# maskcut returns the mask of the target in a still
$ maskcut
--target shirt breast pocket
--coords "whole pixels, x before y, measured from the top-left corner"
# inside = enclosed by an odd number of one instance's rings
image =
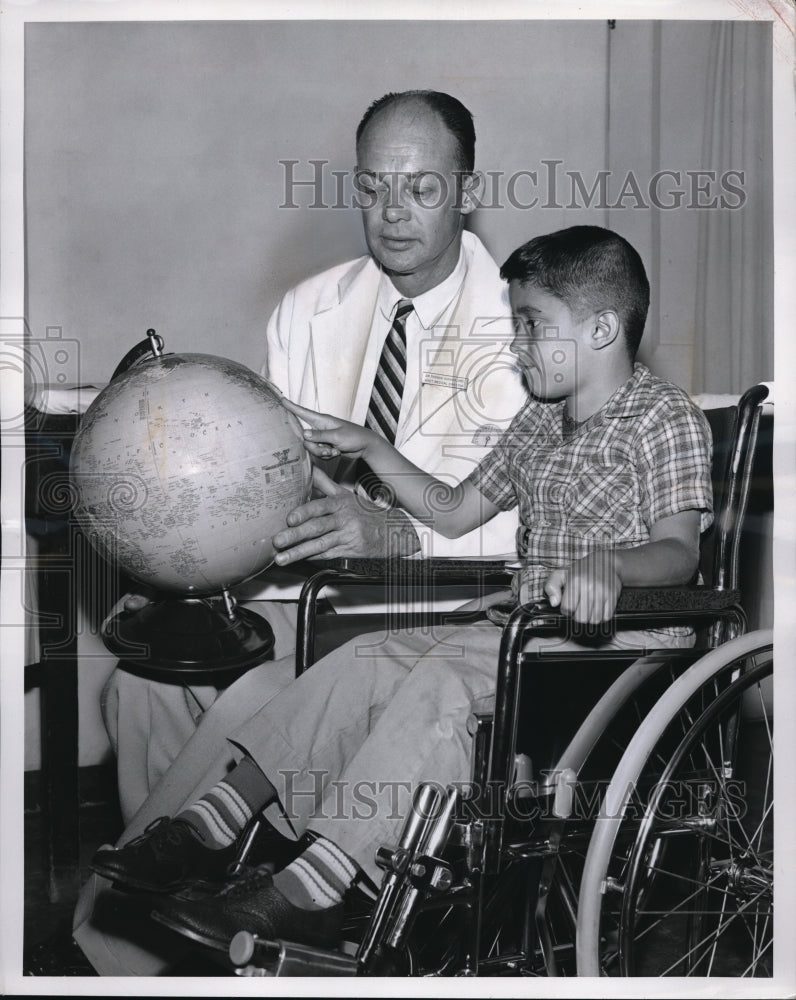
[[[567,522],[570,530],[591,539],[626,541],[637,539],[641,525],[640,506],[640,495],[637,479],[625,462],[618,462],[605,455],[594,455],[580,467],[567,492]]]

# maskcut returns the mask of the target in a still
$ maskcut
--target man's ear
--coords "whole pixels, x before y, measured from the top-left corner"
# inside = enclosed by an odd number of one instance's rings
[[[479,171],[459,173],[460,187],[456,206],[463,215],[471,214],[479,205],[484,189],[484,175]]]
[[[613,343],[617,338],[621,330],[621,323],[618,314],[612,310],[604,310],[594,315],[591,337],[592,345],[597,349],[602,349]]]

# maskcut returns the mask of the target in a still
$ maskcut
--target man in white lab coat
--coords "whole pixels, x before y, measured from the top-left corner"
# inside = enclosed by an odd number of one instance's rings
[[[470,113],[454,98],[433,91],[389,94],[369,107],[357,131],[356,201],[362,215],[370,254],[308,279],[287,293],[268,322],[265,375],[292,401],[357,422],[371,421],[373,407],[390,421],[390,402],[374,403],[385,348],[399,309],[406,356],[402,372],[393,377],[393,426],[388,429],[400,451],[426,471],[455,483],[467,476],[525,400],[525,391],[509,350],[511,323],[506,287],[493,260],[477,237],[464,231],[465,218],[477,207],[482,178],[473,170],[475,137]],[[119,790],[124,818],[128,822],[179,756],[179,764],[166,785],[191,788],[211,759],[222,767],[226,734],[274,696],[294,675],[287,655],[295,648],[295,587],[286,590],[270,571],[240,591],[275,629],[275,659],[251,670],[220,695],[215,688],[156,682],[117,668],[103,694],[105,722],[119,762]],[[452,542],[399,512],[366,502],[353,487],[352,469],[316,474],[317,497],[291,514],[288,528],[274,538],[281,567],[308,557],[410,555],[509,556],[515,552],[516,514],[501,514],[485,528]]]

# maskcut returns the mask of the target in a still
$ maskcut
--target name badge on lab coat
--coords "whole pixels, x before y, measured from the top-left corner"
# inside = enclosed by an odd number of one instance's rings
[[[466,390],[468,385],[468,378],[449,375],[428,371],[422,372],[422,383],[440,386],[456,390]]]

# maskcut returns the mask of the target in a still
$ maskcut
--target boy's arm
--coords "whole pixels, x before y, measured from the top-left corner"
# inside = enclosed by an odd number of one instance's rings
[[[701,511],[689,510],[669,516],[652,525],[649,542],[635,548],[616,551],[618,573],[623,586],[653,586],[682,585],[691,581],[698,567]]]
[[[367,428],[326,414],[320,414],[283,399],[284,407],[312,426],[304,431],[305,444],[309,453],[322,458],[331,458],[340,454],[362,458],[379,478],[392,489],[398,506],[446,537],[457,538],[479,526],[497,514],[500,508],[493,504],[468,480],[452,486],[423,471],[407,459],[384,438]]]
[[[658,586],[685,584],[691,580],[697,568],[699,556],[700,510],[688,510],[661,519],[650,527],[650,541],[631,549],[605,549],[572,563],[569,567],[553,570],[543,588],[551,604],[582,624],[598,624],[612,618],[622,586]]]

